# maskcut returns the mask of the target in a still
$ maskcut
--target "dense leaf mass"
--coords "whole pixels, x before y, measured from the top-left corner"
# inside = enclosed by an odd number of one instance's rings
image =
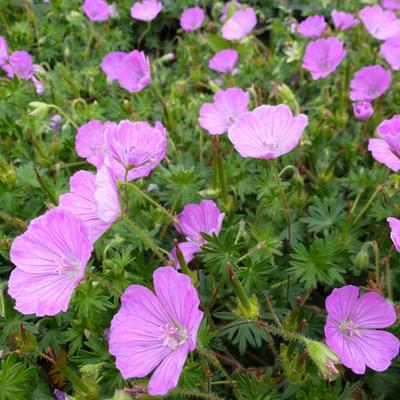
[[[0,400],[47,400],[63,393],[76,400],[150,398],[147,393],[148,376],[124,380],[109,350],[110,324],[120,307],[121,294],[132,284],[153,288],[152,274],[158,267],[174,264],[169,254],[174,247],[174,238],[183,243],[186,239],[174,226],[174,217],[188,204],[211,198],[225,214],[221,231],[197,238],[201,249],[189,264],[191,280],[196,288],[204,317],[198,332],[196,351],[189,354],[178,384],[165,398],[269,400],[286,399],[305,400],[398,399],[400,363],[395,357],[389,369],[381,373],[370,370],[363,376],[337,365],[336,380],[329,380],[300,337],[324,342],[325,300],[335,287],[353,284],[366,292],[375,290],[395,306],[400,296],[399,256],[391,240],[387,218],[400,216],[400,175],[374,159],[368,149],[368,140],[375,136],[378,124],[400,113],[400,72],[393,70],[390,88],[373,103],[374,113],[368,120],[356,119],[349,95],[352,76],[363,67],[379,64],[389,71],[392,65],[379,54],[380,45],[361,22],[345,31],[335,30],[330,14],[334,7],[357,16],[361,7],[378,1],[359,1],[298,0],[294,1],[248,0],[257,17],[257,25],[236,33],[241,40],[228,41],[221,36],[223,1],[163,0],[163,10],[149,23],[130,17],[133,0],[114,1],[117,14],[100,23],[89,20],[82,11],[82,0],[0,0],[0,34],[6,37],[10,51],[27,50],[41,69],[34,75],[45,87],[41,97],[31,80],[0,74]],[[14,266],[9,258],[12,241],[25,231],[31,220],[57,206],[59,197],[69,191],[69,180],[78,170],[95,171],[95,167],[76,154],[75,139],[79,127],[93,119],[101,121],[148,121],[152,127],[160,120],[167,131],[168,147],[164,160],[146,176],[119,186],[123,214],[96,243],[84,277],[75,290],[67,311],[48,318],[20,314],[14,307],[15,303],[8,293],[8,281]],[[235,86],[249,93],[249,111],[263,105],[287,104],[295,116],[302,112],[309,119],[297,148],[275,159],[241,158],[226,134],[211,136],[198,122],[201,105],[213,102],[215,92]],[[343,42],[347,54],[335,71],[316,81],[302,65],[304,52],[311,39],[298,34],[296,24],[315,14],[324,16],[329,25],[322,25],[325,37],[336,36]],[[104,74],[101,63],[110,52],[131,52],[136,49],[144,52],[151,66],[151,83],[133,93]],[[210,58],[227,47],[238,51],[238,61],[232,72],[222,74],[208,67]],[[201,6],[206,13],[198,28],[185,32],[180,26],[180,16],[187,7]],[[400,328],[398,323],[386,329],[398,337]],[[227,8],[228,19],[235,10]]]

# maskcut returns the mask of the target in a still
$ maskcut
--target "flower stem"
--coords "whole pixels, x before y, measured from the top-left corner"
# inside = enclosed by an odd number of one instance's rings
[[[122,182],[123,185],[128,186],[132,188],[144,198],[152,204],[167,216],[173,223],[177,223],[178,222],[176,217],[170,212],[141,189],[137,186],[131,182],[123,181],[125,182]]]
[[[369,208],[371,204],[381,189],[381,187],[379,184],[367,202],[364,207],[357,216],[354,221],[354,224],[357,224],[361,218]]]
[[[251,303],[240,281],[235,273],[234,273],[232,264],[228,263],[227,265],[228,273],[231,283],[240,303],[248,313],[251,313],[252,309]]]
[[[159,248],[152,238],[144,231],[137,224],[131,220],[128,216],[124,215],[123,217],[122,215],[122,220],[126,222],[132,229],[142,240],[157,256],[161,261],[164,261],[164,256],[163,258],[162,252],[164,252],[164,250]]]
[[[219,184],[219,188],[221,192],[223,204],[227,207],[228,205],[227,185],[226,180],[226,176],[222,158],[221,155],[219,137],[216,135],[212,136],[212,140],[214,151],[214,157],[215,155],[214,162],[216,163],[215,168],[218,175]]]
[[[64,377],[70,381],[75,388],[82,392],[86,394],[89,394],[93,392],[72,369],[67,366],[64,362],[57,362],[57,366],[60,371]]]

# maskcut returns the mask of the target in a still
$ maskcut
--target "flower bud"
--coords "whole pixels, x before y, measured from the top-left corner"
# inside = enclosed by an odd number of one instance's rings
[[[46,103],[37,101],[36,101],[29,103],[29,107],[32,108],[32,111],[28,114],[35,117],[42,117],[46,115],[50,107],[50,105]]]
[[[363,270],[367,269],[369,265],[369,256],[367,248],[368,248],[368,245],[364,244],[359,252],[356,256],[354,261],[355,265],[358,269]]]
[[[294,93],[293,92],[290,88],[290,87],[285,84],[279,84],[273,83],[273,86],[279,98],[293,110],[297,113],[299,113],[299,106]]]
[[[324,378],[325,379],[330,381],[335,379],[339,376],[339,371],[334,364],[340,364],[340,359],[334,351],[326,345],[320,342],[312,340],[306,339],[306,345],[308,353],[311,358],[320,371]]]
[[[354,114],[356,119],[363,121],[367,120],[374,114],[374,110],[370,102],[362,101],[361,102],[353,103],[353,108]]]

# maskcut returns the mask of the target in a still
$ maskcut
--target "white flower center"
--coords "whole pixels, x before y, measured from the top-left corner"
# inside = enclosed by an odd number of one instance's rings
[[[76,277],[78,273],[80,268],[80,264],[79,260],[74,257],[73,257],[69,259],[63,256],[62,256],[59,261],[55,268],[55,270],[59,275],[64,274],[68,274],[71,278],[75,278]]]
[[[350,337],[355,336],[359,336],[359,330],[357,325],[355,325],[351,318],[347,318],[346,320],[342,321],[339,325],[339,327],[344,336]]]
[[[163,343],[163,346],[168,347],[172,350],[176,350],[179,347],[188,342],[188,332],[186,328],[178,325],[172,326],[168,324],[161,328],[163,332],[161,339]]]

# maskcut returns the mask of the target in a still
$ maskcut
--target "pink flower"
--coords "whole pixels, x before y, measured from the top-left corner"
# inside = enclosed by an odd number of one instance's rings
[[[349,29],[358,24],[359,21],[353,15],[353,14],[341,11],[335,10],[336,9],[332,10],[331,15],[335,29],[343,31],[345,31]]]
[[[203,200],[198,204],[187,204],[181,213],[177,215],[178,223],[174,225],[176,229],[185,236],[188,241],[194,242],[200,245],[206,243],[205,239],[201,236],[201,232],[210,235],[214,234],[218,235],[220,231],[225,214],[220,211],[214,201],[210,200]]]
[[[101,123],[99,120],[92,120],[78,128],[75,146],[77,154],[82,158],[86,158],[87,162],[99,168],[104,164],[104,159],[106,151],[105,138],[104,133],[107,126],[116,126],[116,124],[112,122]]]
[[[368,150],[371,151],[373,158],[377,161],[384,164],[393,171],[396,172],[400,170],[400,115],[396,115],[389,120],[385,120],[378,126],[377,131],[379,139],[371,138],[369,142]]]
[[[86,266],[92,251],[92,244],[88,237],[87,228],[82,221],[67,211],[55,208],[49,211],[42,216],[32,220],[26,232],[15,239],[11,247],[10,256],[16,267],[11,274],[8,285],[8,291],[11,297],[16,300],[15,308],[23,314],[34,314],[38,316],[53,315],[67,310],[73,291],[83,278]]]
[[[235,11],[239,8],[241,7],[241,3],[239,1],[235,0],[232,0],[225,3],[220,19],[222,20],[220,21],[225,21],[228,16],[228,12]]]
[[[82,9],[86,16],[92,21],[97,22],[101,22],[107,20],[110,16],[110,7],[105,0],[85,0]]]
[[[210,60],[208,65],[210,69],[223,73],[228,73],[232,71],[235,67],[238,61],[239,55],[237,51],[232,49],[225,49],[220,51],[213,56]]]
[[[221,31],[224,38],[228,40],[240,40],[249,35],[257,24],[257,17],[252,7],[248,7],[246,8],[235,12],[232,17],[227,20],[222,27]]]
[[[388,63],[393,70],[400,70],[400,34],[392,37],[386,40],[385,42],[381,44],[380,50],[380,54]]]
[[[305,19],[299,24],[297,28],[297,32],[301,35],[308,38],[316,38],[322,35],[326,28],[327,24],[323,16],[321,15],[313,15],[315,16],[310,16]]]
[[[105,135],[106,145],[108,150],[105,159],[105,163],[114,173],[118,179],[131,181],[149,175],[154,168],[160,163],[165,156],[167,147],[167,139],[166,130],[160,122],[156,122],[154,129],[147,121],[133,122],[125,120],[116,125],[110,125],[106,128]]]
[[[8,49],[8,45],[6,39],[2,36],[0,36],[0,67],[1,67],[8,62],[9,55],[7,54],[9,53]]]
[[[315,80],[326,77],[336,70],[339,65],[346,55],[344,48],[343,42],[333,36],[332,38],[323,39],[319,39],[308,44],[305,53],[302,66],[311,73],[313,80]]]
[[[148,392],[151,396],[166,395],[169,390],[177,386],[180,375],[189,351],[194,351],[196,347],[197,332],[204,314],[199,309],[199,299],[197,293],[188,276],[182,274],[170,267],[160,267],[153,274],[153,281],[155,293],[142,285],[132,285],[127,288],[121,299],[121,308],[112,320],[110,331],[109,347],[110,351],[116,358],[116,365],[125,380],[133,377],[142,378],[155,370],[149,382]]]
[[[387,223],[388,221],[391,231],[391,232],[390,236],[393,243],[394,244],[397,251],[400,252],[400,220],[396,218],[390,217],[388,218],[387,219]]]
[[[85,223],[88,231],[89,239],[94,242],[109,229],[111,225],[115,222],[120,213],[120,204],[118,191],[115,178],[111,171],[105,165],[99,169],[96,175],[87,171],[79,171],[70,178],[70,192],[62,195],[59,200],[59,207],[70,212]]]
[[[391,11],[384,10],[378,5],[373,6],[369,6],[362,9],[359,14],[361,20],[366,28],[373,37],[380,40],[385,40],[395,35],[400,32],[400,20],[397,18],[395,13]]]
[[[359,297],[359,288],[351,285],[334,290],[326,299],[326,307],[328,315],[325,327],[326,342],[339,356],[343,364],[357,374],[364,374],[367,366],[376,371],[384,371],[389,367],[392,359],[398,355],[400,342],[395,336],[388,332],[378,329],[388,327],[396,322],[396,313],[392,305],[385,301],[382,296],[374,292],[367,293]]]
[[[374,111],[373,107],[371,103],[366,101],[362,101],[354,103],[353,104],[353,109],[355,117],[358,120],[364,121],[369,119],[374,113]]]
[[[304,130],[308,123],[308,119],[306,115],[302,114],[294,117],[289,107],[283,104],[276,106],[269,106],[263,105],[250,112],[246,112],[241,114],[234,125],[229,129],[228,134],[229,138],[242,157],[249,157],[267,159],[274,159],[293,150],[298,144]]]
[[[148,85],[151,81],[151,75],[150,64],[143,51],[134,50],[130,53],[120,52],[111,52],[102,60],[101,68],[108,78],[118,81],[121,87],[131,93],[140,91]]]
[[[178,245],[181,252],[186,263],[187,264],[188,264],[192,261],[195,256],[195,254],[201,251],[201,248],[199,244],[195,242],[189,242],[191,241],[187,242],[183,242]],[[181,267],[176,253],[177,253],[175,246],[171,251],[170,254],[172,258],[174,261],[175,268],[179,270]]]
[[[182,12],[180,19],[180,25],[182,29],[186,32],[189,32],[194,31],[200,28],[205,18],[205,15],[204,10],[198,7],[191,7],[193,8],[188,8]]]
[[[396,10],[400,10],[400,0],[383,0],[382,3],[383,7],[387,8],[388,9]]]
[[[154,19],[160,13],[163,8],[162,3],[156,0],[142,0],[142,2],[137,2],[132,6],[131,11],[131,17],[138,20],[145,21],[150,21]]]
[[[367,101],[369,102],[383,95],[389,87],[391,82],[391,73],[379,65],[375,65],[362,68],[355,73],[350,84],[350,99],[353,101]]]
[[[248,111],[249,93],[237,88],[230,88],[226,90],[221,90],[214,95],[214,103],[206,103],[201,106],[199,118],[198,120],[201,127],[206,130],[211,134],[222,134],[228,131],[228,130],[236,121],[238,116],[243,112]]]
[[[9,55],[8,52],[8,46],[7,42],[4,37],[0,36],[0,68],[6,73],[9,78],[13,78],[15,76],[22,80],[31,80],[35,87],[36,91],[38,95],[42,95],[44,91],[42,83],[35,77],[35,73],[41,71],[41,67],[37,64],[33,64],[31,55],[26,51],[16,51]]]

